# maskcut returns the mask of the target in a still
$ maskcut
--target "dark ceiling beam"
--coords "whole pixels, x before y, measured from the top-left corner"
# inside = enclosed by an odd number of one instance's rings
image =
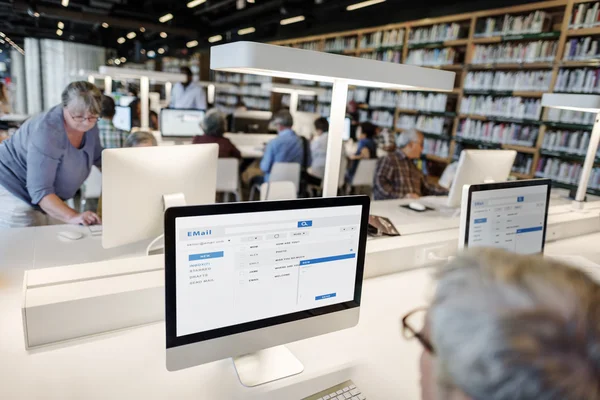
[[[90,24],[94,25],[103,22],[107,22],[111,26],[125,29],[129,29],[137,31],[142,24],[147,30],[161,32],[166,32],[170,34],[194,37],[198,35],[198,31],[191,29],[179,28],[173,27],[167,24],[159,24],[125,19],[98,14],[80,12],[76,11],[72,11],[63,7],[55,7],[43,5],[37,5],[36,8],[39,13],[48,18],[54,18],[58,20],[70,20],[74,22]],[[19,2],[14,5],[16,10],[26,13],[29,6],[23,2]]]
[[[206,4],[202,7],[194,12],[194,16],[197,16],[205,14],[209,12],[212,12],[228,6],[232,4],[236,3],[236,0],[224,0],[219,2],[211,5],[206,5]]]
[[[220,27],[224,25],[230,24],[240,20],[251,21],[256,15],[270,11],[275,9],[279,9],[281,5],[281,1],[274,1],[270,2],[246,8],[246,9],[233,13],[228,16],[211,21],[211,26],[216,27]],[[258,21],[256,22],[262,23],[262,21]],[[252,24],[249,21],[248,24]]]

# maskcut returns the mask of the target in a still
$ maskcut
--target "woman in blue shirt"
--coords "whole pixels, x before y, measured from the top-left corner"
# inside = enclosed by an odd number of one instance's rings
[[[88,225],[99,224],[100,220],[94,212],[79,213],[65,204],[64,200],[72,198],[88,176],[93,165],[101,167],[101,147],[96,123],[101,109],[101,93],[93,84],[86,82],[73,82],[66,87],[62,94],[62,103],[26,121],[14,135],[0,144],[0,227],[18,227],[44,225],[48,223],[48,216],[66,223]]]
[[[355,154],[349,157],[351,163],[348,171],[346,175],[346,182],[350,184],[351,183],[359,163],[361,159],[373,159],[377,158],[377,145],[374,138],[375,138],[377,126],[369,122],[362,122],[357,129],[357,135],[359,139],[358,146]]]

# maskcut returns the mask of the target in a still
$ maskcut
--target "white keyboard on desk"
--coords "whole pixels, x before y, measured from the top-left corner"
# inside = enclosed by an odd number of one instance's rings
[[[332,387],[310,396],[301,400],[366,400],[367,398],[354,384],[351,380],[347,381]]]
[[[417,200],[419,202],[427,206],[434,208],[444,208],[449,209],[448,202],[448,196],[424,196]]]

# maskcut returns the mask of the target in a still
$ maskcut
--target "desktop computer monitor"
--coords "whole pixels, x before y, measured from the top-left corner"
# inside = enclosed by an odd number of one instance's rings
[[[344,131],[342,136],[342,140],[345,141],[346,141],[350,140],[351,136],[351,118],[349,117],[345,117],[344,124]],[[330,118],[328,116],[327,121],[330,122]]]
[[[117,128],[126,132],[130,132],[132,128],[132,112],[130,107],[124,106],[115,106],[115,114],[113,118],[113,125]]]
[[[120,106],[124,106],[125,107],[130,105],[133,101],[137,99],[137,97],[135,96],[129,96],[121,95],[119,96],[119,100],[118,102]]]
[[[461,213],[459,244],[459,248],[485,247],[502,248],[519,254],[538,254],[543,252],[545,241],[547,219],[551,187],[551,179],[541,179],[465,186],[463,190]]]
[[[268,111],[239,111],[235,111],[233,115],[232,132],[251,133],[268,133],[274,130],[270,128],[270,122],[272,118],[272,112]]]
[[[178,205],[194,205],[214,203],[216,194],[216,181],[218,144],[191,145],[108,149],[102,152],[102,201],[103,233],[102,242],[104,248],[110,248],[157,237],[163,233],[164,210],[173,204]]]
[[[160,115],[160,129],[162,137],[189,138],[199,135],[203,135],[204,133],[200,126],[205,116],[205,111],[201,110],[183,109],[172,109],[162,108]]]
[[[501,182],[508,180],[517,152],[513,150],[463,150],[460,154],[458,165],[449,193],[446,206],[456,208],[460,206],[463,186],[486,183]]]
[[[233,357],[241,382],[248,387],[301,372],[303,367],[284,346],[271,347],[355,326],[358,323],[369,211],[369,199],[366,195],[286,201],[233,203],[194,207],[178,207],[167,210],[165,217],[165,272],[167,369],[173,371],[226,358]],[[265,365],[259,361],[273,360],[272,365]],[[262,378],[252,377],[252,373],[259,374]],[[289,371],[285,365],[295,366]]]

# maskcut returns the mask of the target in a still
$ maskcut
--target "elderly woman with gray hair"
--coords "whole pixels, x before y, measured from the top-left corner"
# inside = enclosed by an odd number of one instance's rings
[[[194,136],[192,143],[195,144],[217,143],[219,147],[218,158],[235,158],[240,159],[242,158],[241,153],[230,140],[223,136],[226,130],[226,118],[224,114],[217,109],[213,108],[207,112],[201,124],[204,135]]]
[[[48,217],[70,224],[92,225],[100,223],[98,216],[92,212],[79,213],[65,204],[64,200],[72,198],[88,176],[93,165],[101,167],[101,147],[96,123],[101,109],[101,93],[95,86],[87,82],[71,82],[62,93],[62,103],[41,114],[33,117],[24,123],[13,136],[0,144],[0,227],[20,227],[42,225],[49,223]]]
[[[488,249],[469,253],[457,258],[440,271],[435,296],[429,308],[412,311],[402,320],[405,335],[418,339],[424,349],[420,364],[422,377],[422,400],[600,400],[600,286],[585,273],[560,263],[536,256],[521,256],[501,250]],[[425,323],[423,329],[417,329],[418,313],[422,311]]]

